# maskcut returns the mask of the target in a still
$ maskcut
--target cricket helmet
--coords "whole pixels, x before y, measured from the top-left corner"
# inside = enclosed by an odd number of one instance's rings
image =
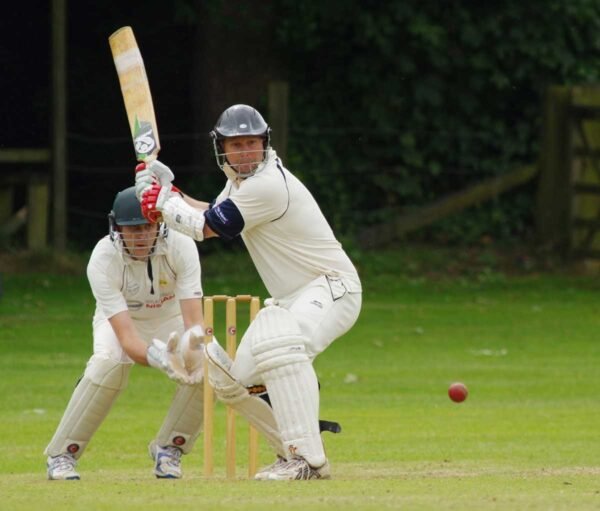
[[[149,224],[149,221],[143,216],[140,201],[136,198],[135,185],[117,193],[114,200],[112,209],[108,216],[109,222],[109,235],[115,246],[122,254],[128,255],[127,244],[133,240],[125,239],[120,227],[125,226],[132,226]],[[167,234],[167,230],[164,224],[160,224],[157,229],[148,233],[148,242],[153,244],[153,249],[150,254],[155,253],[156,245],[157,240],[165,238]]]
[[[139,225],[149,223],[142,213],[141,205],[136,196],[135,190],[135,186],[132,186],[117,193],[117,194],[114,200],[112,209],[109,215],[109,222],[111,219],[114,224],[119,226],[128,225]]]
[[[239,177],[248,177],[254,174],[263,168],[267,161],[270,147],[270,141],[271,129],[258,111],[252,107],[244,104],[236,104],[226,109],[219,118],[214,128],[210,133],[218,166],[223,170],[228,163],[227,156],[223,148],[223,140],[227,138],[246,136],[257,136],[263,138],[263,149],[260,159],[256,162],[261,164],[252,173],[238,174]]]

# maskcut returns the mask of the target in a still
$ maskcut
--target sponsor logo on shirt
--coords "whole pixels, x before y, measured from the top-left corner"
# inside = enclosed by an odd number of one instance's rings
[[[143,306],[143,303],[139,301],[128,301],[127,304],[128,309],[132,311],[136,311],[140,310]]]
[[[171,294],[167,295],[161,296],[159,300],[152,302],[146,302],[145,307],[148,308],[158,308],[162,307],[163,303],[167,301],[171,300],[175,298],[175,294]]]
[[[220,206],[215,207],[217,208],[213,208],[214,213],[217,215],[223,224],[228,224],[229,222],[229,220],[225,215]]]

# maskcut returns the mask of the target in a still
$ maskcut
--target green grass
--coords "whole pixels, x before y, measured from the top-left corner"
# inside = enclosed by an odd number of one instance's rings
[[[335,479],[271,485],[245,480],[245,424],[238,422],[238,479],[229,481],[224,478],[223,407],[217,406],[216,478],[202,477],[202,441],[184,461],[185,477],[179,481],[154,480],[145,447],[160,425],[175,386],[157,371],[135,366],[130,383],[80,461],[81,482],[46,482],[43,450],[52,435],[91,350],[90,330],[93,301],[83,274],[4,274],[4,295],[0,302],[0,509],[14,510],[49,509],[246,509],[448,509],[600,509],[600,444],[598,440],[600,381],[600,284],[597,278],[556,273],[507,273],[489,257],[480,257],[456,273],[456,260],[444,255],[396,252],[356,255],[365,287],[363,312],[354,329],[317,359],[316,368],[322,385],[321,400],[322,418],[341,421],[343,433],[324,436]],[[206,293],[264,292],[246,257],[224,253],[204,257],[204,287]],[[447,399],[447,387],[453,381],[465,381],[471,394],[464,403],[456,404]],[[272,457],[263,443],[260,462],[269,463]]]

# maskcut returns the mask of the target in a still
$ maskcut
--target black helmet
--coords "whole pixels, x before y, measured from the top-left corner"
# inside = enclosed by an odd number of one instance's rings
[[[219,118],[213,130],[210,134],[213,139],[219,140],[224,138],[240,136],[261,136],[268,140],[270,136],[270,129],[261,114],[255,109],[247,105],[241,104],[237,104],[226,109]]]
[[[140,225],[149,223],[142,213],[141,206],[135,194],[135,185],[117,193],[113,205],[112,209],[108,216],[109,224],[109,233],[111,240],[115,241],[118,238],[117,233],[118,229],[117,226],[130,225]]]
[[[260,160],[262,163],[252,173],[238,174],[238,176],[244,178],[254,174],[264,167],[267,163],[270,146],[270,137],[271,129],[258,111],[250,106],[242,104],[237,104],[228,108],[222,113],[210,135],[213,140],[213,148],[218,166],[223,170],[228,162],[226,153],[224,151],[223,140],[230,137],[251,136],[263,137],[263,149]]]
[[[125,225],[139,225],[149,223],[147,219],[143,216],[140,203],[135,195],[135,185],[117,193],[113,205],[111,213],[109,215],[116,225],[122,226]]]
[[[131,239],[124,239],[124,235],[119,226],[133,226],[149,224],[149,221],[143,216],[141,206],[135,194],[135,185],[117,193],[114,201],[112,209],[108,216],[109,222],[109,235],[111,240],[117,249],[124,254],[129,254],[127,244]],[[156,243],[159,238],[166,238],[167,234],[167,230],[162,223],[156,230],[148,231],[147,238],[153,245],[148,257],[155,253]]]

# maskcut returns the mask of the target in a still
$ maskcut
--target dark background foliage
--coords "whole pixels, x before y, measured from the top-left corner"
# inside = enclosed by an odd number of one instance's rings
[[[506,1],[498,2],[410,0],[331,0],[327,2],[283,0],[269,2],[180,0],[173,2],[107,2],[69,2],[68,9],[69,184],[69,235],[72,245],[88,248],[105,230],[105,217],[116,191],[132,183],[133,153],[107,37],[121,25],[132,25],[143,53],[155,101],[163,148],[160,158],[174,169],[183,188],[207,200],[222,187],[223,177],[216,168],[207,135],[221,110],[238,101],[253,104],[266,114],[268,82],[285,79],[290,85],[290,144],[286,166],[303,178],[338,231],[350,237],[361,226],[379,222],[472,184],[537,159],[542,99],[547,85],[597,83],[600,77],[600,4],[594,0]],[[1,22],[7,43],[0,51],[3,68],[2,84],[6,99],[0,134],[3,148],[49,145],[50,97],[50,3],[37,0],[4,12]],[[470,242],[483,236],[516,241],[526,239],[530,232],[534,183],[417,234],[418,238],[449,242]]]

